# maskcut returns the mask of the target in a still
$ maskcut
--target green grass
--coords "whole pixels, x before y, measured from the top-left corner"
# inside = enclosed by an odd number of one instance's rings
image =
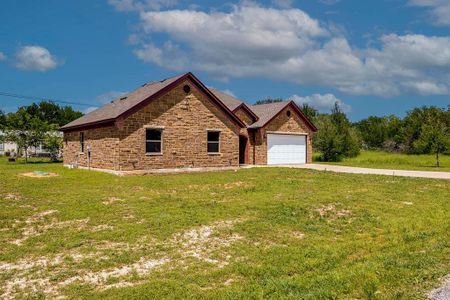
[[[32,164],[10,163],[0,160],[0,297],[35,298],[66,296],[70,298],[221,299],[259,299],[263,298],[318,299],[425,299],[427,294],[450,270],[450,181],[348,174],[279,168],[257,168],[226,172],[127,177],[118,177],[104,173],[65,169],[59,164],[36,163]],[[21,173],[37,170],[57,173],[59,177],[43,178],[22,177]],[[160,264],[152,269],[150,263],[155,261]]]
[[[348,166],[363,167],[387,169],[419,170],[426,171],[441,171],[450,172],[450,155],[440,155],[440,168],[436,167],[435,155],[412,155],[395,153],[391,153],[379,151],[362,151],[361,154],[353,158],[345,158],[340,162],[332,162],[328,163],[319,161],[320,154],[315,152],[313,159],[314,163],[320,163],[342,165]]]

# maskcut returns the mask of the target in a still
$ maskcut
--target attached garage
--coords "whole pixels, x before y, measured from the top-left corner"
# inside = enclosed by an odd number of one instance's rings
[[[280,134],[272,133],[267,135],[267,165],[294,164],[305,164],[307,155],[306,154],[306,135],[290,134]]]

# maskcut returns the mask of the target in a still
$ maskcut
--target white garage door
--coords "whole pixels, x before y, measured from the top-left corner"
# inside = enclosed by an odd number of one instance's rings
[[[267,134],[267,146],[268,144],[267,162],[269,165],[280,164],[302,164],[306,163],[306,136],[302,135],[273,134],[272,134]]]

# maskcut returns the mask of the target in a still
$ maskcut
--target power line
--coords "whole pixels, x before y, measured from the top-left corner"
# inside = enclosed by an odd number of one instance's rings
[[[96,105],[90,104],[77,102],[73,102],[69,101],[59,100],[43,97],[32,96],[28,96],[17,94],[5,92],[0,92],[0,96],[23,99],[29,100],[33,100],[44,101],[44,100],[57,103],[72,105],[88,106],[90,107]]]

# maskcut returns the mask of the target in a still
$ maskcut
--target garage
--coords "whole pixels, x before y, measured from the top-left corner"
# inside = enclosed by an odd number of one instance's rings
[[[306,135],[279,134],[267,134],[267,165],[292,164],[306,164]]]

